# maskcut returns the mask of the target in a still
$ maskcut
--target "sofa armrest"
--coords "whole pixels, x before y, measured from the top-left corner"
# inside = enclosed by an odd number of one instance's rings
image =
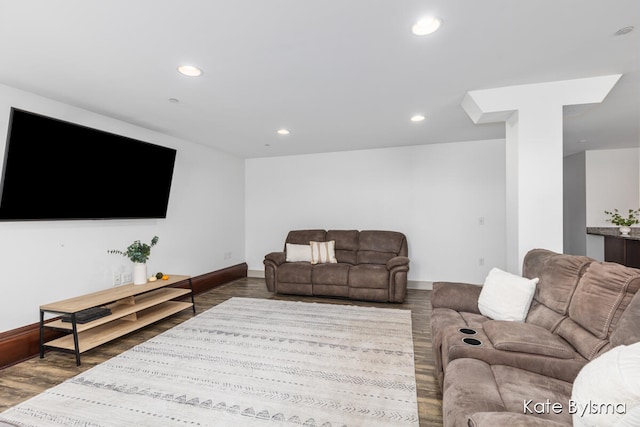
[[[273,263],[277,266],[281,265],[282,264],[286,261],[286,256],[284,252],[273,252],[266,255],[265,256],[265,262],[269,261]]]
[[[481,314],[478,307],[478,299],[483,286],[465,283],[446,282],[434,282],[431,294],[431,300],[432,308],[447,308],[462,312],[467,312]]]
[[[277,270],[278,266],[284,264],[286,260],[286,256],[285,252],[273,252],[266,255],[265,256],[263,263],[265,267],[265,280],[267,288],[269,292],[277,292]]]
[[[483,324],[483,330],[496,349],[500,350],[532,354],[564,359],[570,359],[574,358],[576,351],[564,340],[557,335],[542,327],[532,324],[518,322],[495,320],[489,320]]]
[[[387,270],[391,271],[393,269],[399,267],[406,266],[406,267],[408,271],[408,266],[410,261],[408,257],[404,256],[396,256],[387,261],[386,266]]]
[[[572,425],[563,422],[540,418],[538,417],[522,413],[508,412],[478,412],[469,417],[469,421],[468,425],[471,427],[484,427],[507,426],[540,427],[569,427]],[[564,408],[565,411],[569,409]]]

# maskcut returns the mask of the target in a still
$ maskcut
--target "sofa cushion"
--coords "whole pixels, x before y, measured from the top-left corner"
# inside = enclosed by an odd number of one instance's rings
[[[341,297],[345,298],[349,296],[349,287],[345,285],[319,284],[314,282],[312,285],[313,295],[316,296]]]
[[[472,359],[459,359],[453,361],[448,368],[447,374],[444,379],[442,405],[444,427],[455,427],[467,425],[469,415],[479,411],[496,412],[502,412],[506,410],[490,366],[483,361]]]
[[[533,249],[526,254],[523,263],[523,276],[529,278],[538,278],[539,280],[534,298],[538,302],[560,314],[565,315],[574,292],[580,278],[593,259],[583,256],[560,254],[544,249]]]
[[[591,263],[578,285],[569,307],[569,316],[578,324],[590,332],[596,337],[602,339],[607,338],[640,286],[640,270],[623,266],[619,264],[604,262]]]
[[[348,280],[350,264],[340,263],[337,264],[321,264],[315,265],[312,271],[312,280],[314,284],[329,285],[337,285],[348,286]]]
[[[490,318],[498,320],[520,321],[521,323],[525,319],[532,301],[538,279],[527,279],[501,270],[497,268],[493,268],[489,273],[481,290],[478,301],[478,307],[481,314]]]
[[[524,323],[489,320],[482,325],[485,333],[492,343],[494,347],[499,350],[527,353],[566,359],[573,358],[575,352],[563,339],[544,328],[536,325]]]
[[[524,426],[523,419],[519,417],[512,418],[508,416],[498,417],[495,424],[482,423],[474,414],[481,413],[501,413],[524,414],[526,403],[530,401],[529,408],[538,402],[543,403],[547,401],[560,403],[564,408],[568,408],[571,389],[571,383],[512,367],[500,365],[490,365],[483,361],[468,358],[454,360],[448,365],[443,388],[443,418],[445,427],[478,426]],[[571,414],[566,409],[558,414],[553,412],[540,414],[536,413],[527,413],[527,418],[531,419],[532,425],[537,425],[534,419],[548,420],[567,425],[571,424]],[[508,424],[500,424],[503,420]]]
[[[389,286],[389,273],[384,265],[364,264],[361,264],[350,267],[349,272],[349,286],[353,287],[364,288],[387,289]]]
[[[572,384],[568,382],[513,367],[502,365],[496,365],[491,367],[503,401],[508,412],[523,414],[527,410],[526,415],[537,417],[562,423],[571,423],[571,415],[568,410],[564,410],[557,414],[553,410],[539,414],[524,408],[525,404],[531,401],[527,408],[532,409],[536,403],[546,404],[547,400],[553,403],[557,402],[561,404],[563,408],[568,408],[569,400],[571,394]]]
[[[313,287],[311,283],[297,283],[279,282],[277,285],[277,293],[300,295],[304,295],[313,296]]]
[[[286,239],[286,243],[303,244],[301,245],[309,244],[310,241],[326,241],[326,230],[313,229],[315,230],[293,230],[289,232]]]
[[[298,244],[286,243],[286,251],[285,249],[286,257],[286,262],[311,262],[311,248],[309,244],[304,245]]]
[[[278,279],[280,282],[295,283],[301,283],[310,284],[313,266],[309,263],[303,262],[298,262],[294,263],[286,263],[281,265],[278,269]]]
[[[554,333],[563,320],[567,318],[567,316],[559,313],[539,302],[535,300],[535,295],[525,322],[540,326]]]
[[[560,325],[555,333],[556,333],[568,342],[587,360],[591,360],[599,354],[599,352],[607,346],[608,340],[598,338],[585,329],[570,318],[566,318]]]
[[[407,246],[404,234],[398,232],[388,231],[378,231],[366,230],[360,232],[359,241],[359,249],[357,253],[357,264],[385,264],[392,258],[396,256],[407,256]]]
[[[406,246],[406,242],[404,234],[392,231],[384,231],[364,230],[360,232],[359,241],[359,250],[394,253],[396,255],[407,256],[407,254],[403,253],[403,247]]]
[[[394,253],[390,252],[363,251],[361,250],[357,252],[357,264],[379,264],[384,266],[390,259],[396,256]]]
[[[627,307],[627,308],[620,318],[616,326],[609,339],[612,346],[627,345],[640,342],[640,317],[640,292],[637,292],[636,294]]]
[[[571,397],[580,412],[573,415],[573,425],[577,427],[596,426],[611,426],[623,420],[629,423],[624,425],[640,425],[640,413],[636,412],[635,424],[625,417],[631,417],[633,409],[640,406],[640,356],[640,342],[629,346],[618,346],[599,356],[586,365],[575,379]],[[592,403],[601,404],[624,405],[625,408],[612,406],[607,413],[595,413],[589,410],[582,413],[582,408],[587,407]],[[628,415],[622,414],[622,408]]]
[[[389,290],[387,289],[372,288],[362,287],[356,287],[348,286],[349,294],[348,292],[349,298],[368,301],[390,301]]]
[[[328,241],[333,240],[335,241],[335,251],[338,262],[343,263],[356,264],[357,260],[356,255],[359,243],[359,230],[329,230],[326,234],[326,238]]]

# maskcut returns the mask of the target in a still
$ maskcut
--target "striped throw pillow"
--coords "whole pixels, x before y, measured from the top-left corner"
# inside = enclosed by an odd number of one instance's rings
[[[335,241],[333,240],[328,242],[316,242],[312,241],[310,242],[311,252],[311,264],[326,263],[337,263],[337,260],[335,256]]]

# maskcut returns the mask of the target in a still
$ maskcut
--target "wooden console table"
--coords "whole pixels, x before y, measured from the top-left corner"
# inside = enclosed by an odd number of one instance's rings
[[[40,306],[40,358],[44,357],[45,348],[75,353],[77,366],[81,365],[80,354],[98,346],[191,307],[195,314],[195,306],[191,276],[171,275],[168,280],[159,280],[141,285],[124,285]],[[76,314],[90,308],[104,306],[112,310],[110,315],[83,324],[77,323]],[[51,328],[69,333],[63,337],[44,343],[44,328]],[[60,320],[44,323],[45,312],[70,316],[70,323]],[[191,295],[191,302],[175,301],[173,300],[186,295]],[[189,288],[179,288],[172,286],[188,280]]]

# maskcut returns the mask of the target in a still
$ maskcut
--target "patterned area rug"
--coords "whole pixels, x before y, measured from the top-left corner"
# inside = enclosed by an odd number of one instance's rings
[[[416,388],[410,311],[404,310],[243,298],[233,298],[1,414],[0,420],[20,426],[265,426],[351,427],[356,426],[418,426]]]

